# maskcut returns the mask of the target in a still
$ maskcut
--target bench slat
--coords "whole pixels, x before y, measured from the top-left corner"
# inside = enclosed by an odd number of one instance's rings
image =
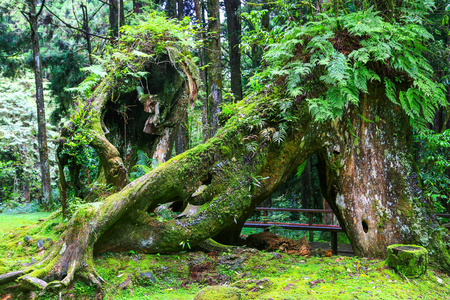
[[[265,228],[275,226],[288,229],[299,230],[308,230],[323,231],[338,232],[342,232],[342,228],[338,225],[320,225],[316,224],[310,225],[308,224],[290,223],[264,222],[263,222],[248,221],[244,223],[244,227],[259,228]]]

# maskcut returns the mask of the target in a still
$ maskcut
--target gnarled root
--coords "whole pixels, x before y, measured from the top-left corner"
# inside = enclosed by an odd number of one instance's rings
[[[102,280],[95,270],[93,262],[92,245],[95,240],[92,235],[92,230],[95,225],[95,217],[98,207],[86,205],[80,208],[69,223],[66,230],[61,236],[57,243],[52,246],[44,258],[40,261],[29,266],[22,270],[9,273],[0,276],[0,284],[11,282],[16,280],[22,288],[29,290],[44,290],[68,286],[75,276],[75,272],[99,287]]]

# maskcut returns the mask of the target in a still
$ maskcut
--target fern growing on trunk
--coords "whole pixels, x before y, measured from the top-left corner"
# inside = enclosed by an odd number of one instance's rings
[[[321,13],[316,21],[300,26],[292,22],[286,26],[286,30],[279,34],[264,57],[269,67],[264,72],[266,80],[275,77],[285,77],[288,96],[295,97],[305,96],[309,104],[310,111],[318,121],[333,119],[341,116],[345,108],[350,104],[358,105],[360,94],[368,92],[368,83],[379,82],[385,84],[385,93],[394,104],[400,105],[413,123],[421,125],[432,120],[437,106],[447,106],[443,85],[435,82],[432,68],[422,54],[426,49],[424,43],[434,37],[416,20],[406,18],[396,23],[388,23],[379,14],[371,9],[336,17]]]

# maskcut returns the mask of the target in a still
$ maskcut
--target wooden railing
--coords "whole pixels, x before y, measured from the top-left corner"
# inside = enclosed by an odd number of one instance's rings
[[[282,208],[275,208],[257,207],[254,211],[262,211],[264,217],[265,217],[263,221],[246,221],[243,227],[256,228],[266,228],[274,226],[294,230],[305,230],[309,231],[309,241],[313,243],[314,235],[314,231],[326,231],[331,233],[331,245],[333,253],[337,255],[338,251],[337,232],[343,232],[342,228],[338,225],[313,224],[313,214],[322,213],[333,213],[333,210],[313,209],[304,209]],[[304,223],[296,223],[274,222],[270,222],[266,220],[269,211],[275,212],[278,211],[293,212],[306,213],[308,217],[308,224]],[[450,218],[450,214],[438,213],[437,216],[446,218]],[[348,252],[350,251],[340,250],[340,252]],[[446,227],[450,229],[450,226],[446,226]],[[450,225],[450,222],[445,225]]]
[[[435,214],[440,217],[442,217],[450,219],[450,214],[440,213]],[[444,226],[444,227],[450,230],[450,223],[446,223],[442,225]]]
[[[440,217],[449,218],[450,220],[450,214],[440,213],[435,214]]]
[[[266,228],[274,226],[294,230],[305,230],[309,231],[309,241],[313,243],[314,235],[313,231],[324,231],[331,232],[331,246],[333,252],[336,256],[338,252],[337,233],[342,232],[342,228],[338,225],[313,224],[313,214],[324,213],[333,213],[333,210],[313,209],[304,209],[282,208],[275,208],[257,207],[255,211],[263,211],[263,216],[267,218],[269,211],[278,211],[293,212],[306,213],[308,217],[308,224],[304,223],[292,223],[274,222],[270,222],[264,219],[263,221],[249,221],[245,222],[244,227],[257,228]],[[347,251],[340,251],[343,252],[349,252]]]

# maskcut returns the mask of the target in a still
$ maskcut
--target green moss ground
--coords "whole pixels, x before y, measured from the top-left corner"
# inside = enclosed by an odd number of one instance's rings
[[[58,235],[52,230],[49,230],[44,233],[31,234],[32,230],[37,228],[41,222],[38,220],[47,219],[51,213],[41,212],[39,213],[17,214],[0,214],[0,274],[12,269],[15,270],[20,269],[25,263],[31,263],[32,259],[38,259],[42,254],[37,253],[37,249],[36,242],[40,239],[45,239],[50,238],[55,242]],[[26,234],[33,238],[30,242],[26,242],[23,238]]]
[[[222,253],[183,252],[172,254],[149,255],[131,252],[127,253],[106,253],[96,258],[95,262],[98,272],[106,282],[103,292],[96,291],[95,288],[80,281],[71,284],[68,289],[62,291],[62,299],[94,299],[102,294],[104,299],[143,299],[162,300],[191,299],[204,286],[222,284],[240,288],[245,299],[404,299],[450,299],[450,280],[448,276],[432,270],[417,279],[406,279],[397,274],[382,261],[340,256],[330,258],[314,257],[307,258],[287,255],[283,253],[265,252],[241,248],[235,248]],[[0,241],[0,253],[9,267],[18,267],[10,260],[29,260],[30,252],[25,253],[17,247],[12,259],[3,256],[9,251],[4,245],[6,234],[5,229],[14,231],[27,229],[20,226],[32,223],[46,215],[31,214],[33,215],[0,215],[0,231],[3,237]],[[14,299],[26,299],[15,289],[7,289],[7,286],[0,286],[0,299],[10,293]],[[59,293],[48,293],[38,299],[59,299]],[[140,273],[152,274],[152,278],[142,277]]]

